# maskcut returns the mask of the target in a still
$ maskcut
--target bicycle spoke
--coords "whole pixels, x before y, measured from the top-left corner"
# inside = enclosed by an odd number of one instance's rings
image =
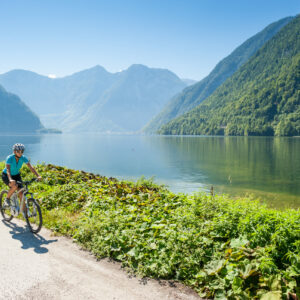
[[[37,202],[33,199],[29,199],[28,202],[28,207],[26,213],[26,220],[28,225],[33,233],[35,233],[39,232],[42,226],[42,217],[41,210]]]
[[[11,221],[13,217],[12,210],[11,212],[11,207],[6,203],[7,191],[2,191],[0,195],[0,199],[1,213],[5,221]]]

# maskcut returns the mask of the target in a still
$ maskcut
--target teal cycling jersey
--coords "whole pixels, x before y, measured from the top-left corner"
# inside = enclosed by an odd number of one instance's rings
[[[19,174],[21,168],[23,164],[24,163],[28,163],[29,161],[26,157],[22,155],[19,159],[19,161],[17,162],[14,154],[12,154],[8,156],[6,160],[6,164],[10,165],[10,172],[12,176],[15,175]],[[5,167],[6,168],[2,171],[6,174],[7,174],[7,168]]]

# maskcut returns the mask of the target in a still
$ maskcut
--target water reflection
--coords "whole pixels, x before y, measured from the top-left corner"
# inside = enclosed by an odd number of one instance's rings
[[[276,138],[254,137],[159,137],[156,144],[164,154],[165,159],[171,164],[176,166],[183,178],[204,183],[207,186],[214,185],[218,192],[222,192],[240,194],[243,192],[260,194],[260,196],[278,201],[275,205],[280,206],[292,201],[291,205],[300,207],[300,140],[296,138]]]

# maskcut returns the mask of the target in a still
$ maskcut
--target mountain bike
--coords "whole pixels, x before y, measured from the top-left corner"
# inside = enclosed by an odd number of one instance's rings
[[[33,194],[28,191],[28,186],[32,183],[38,179],[34,178],[28,181],[18,181],[16,182],[21,189],[13,193],[10,199],[10,203],[7,203],[6,199],[8,191],[6,190],[2,191],[0,195],[0,208],[2,216],[5,221],[9,222],[14,218],[12,217],[17,217],[20,213],[20,207],[22,207],[25,202],[25,217],[27,224],[30,229],[31,233],[37,233],[41,230],[42,226],[42,215],[40,206],[37,200],[33,198]],[[18,194],[22,191],[22,195],[21,204],[19,201]],[[30,196],[28,199],[28,194]]]

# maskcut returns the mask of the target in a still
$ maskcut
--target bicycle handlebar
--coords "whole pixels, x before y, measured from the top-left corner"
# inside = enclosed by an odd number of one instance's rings
[[[27,186],[36,181],[37,181],[37,178],[32,178],[31,180],[27,181],[18,181],[15,183],[20,184],[25,184]]]

